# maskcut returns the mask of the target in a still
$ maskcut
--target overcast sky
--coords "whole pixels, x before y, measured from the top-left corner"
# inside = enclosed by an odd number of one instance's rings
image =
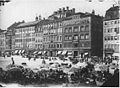
[[[96,14],[101,14],[99,15],[103,16],[105,15],[105,11],[110,8],[114,4],[113,0],[104,0],[104,2],[98,2],[98,0],[94,0],[91,2],[86,1],[88,0],[11,0],[11,2],[5,4],[5,6],[0,7],[0,28],[5,29],[11,25],[15,22],[16,22],[20,21],[25,20],[25,22],[32,21],[34,21],[37,14],[37,17],[40,13],[43,19],[43,17],[47,18],[50,15],[55,11],[59,9],[59,8],[63,8],[64,7],[69,6],[70,10],[71,8],[75,8],[76,10],[76,12],[92,12],[93,8],[94,9]],[[118,0],[114,0],[116,1]]]

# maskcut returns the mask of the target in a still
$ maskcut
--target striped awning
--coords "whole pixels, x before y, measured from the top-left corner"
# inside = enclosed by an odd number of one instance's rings
[[[48,51],[43,51],[43,55],[44,54]]]
[[[35,54],[39,51],[34,51],[33,54]]]
[[[22,50],[19,50],[19,54],[20,54]]]
[[[61,54],[62,52],[63,51],[58,51],[57,54]]]
[[[84,55],[88,55],[88,52],[87,52],[85,53],[84,54]]]
[[[72,55],[73,54],[71,50],[70,52],[69,50],[68,55]]]
[[[18,53],[18,50],[15,50],[15,53]]]
[[[23,49],[21,53],[24,53],[26,51],[24,50]]]
[[[62,55],[65,55],[67,52],[67,50],[64,50],[62,53]]]
[[[38,54],[42,54],[42,51],[39,51]]]

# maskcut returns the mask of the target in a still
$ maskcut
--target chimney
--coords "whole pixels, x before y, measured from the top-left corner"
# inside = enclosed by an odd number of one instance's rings
[[[41,15],[39,15],[39,20],[41,20]]]
[[[69,7],[67,6],[66,8],[68,12],[69,8]]]
[[[62,12],[65,12],[65,8],[63,6]]]
[[[60,14],[62,10],[60,9],[62,8],[59,8],[59,12]]]
[[[75,13],[75,8],[74,9],[73,7],[72,12]]]
[[[42,19],[45,20],[45,18]]]
[[[38,21],[38,17],[36,15],[35,21]]]
[[[95,15],[95,10],[92,10],[92,14]]]

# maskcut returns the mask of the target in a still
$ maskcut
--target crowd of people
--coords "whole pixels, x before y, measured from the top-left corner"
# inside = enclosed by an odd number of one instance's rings
[[[65,84],[72,83],[83,83],[87,85],[89,85],[102,86],[107,80],[111,79],[113,75],[119,74],[119,60],[112,57],[110,58],[105,57],[105,58],[101,60],[101,58],[95,57],[90,57],[80,58],[74,59],[76,58],[71,59],[67,57],[63,57],[62,59],[58,57],[54,57],[54,61],[53,58],[46,57],[48,59],[42,58],[42,63],[37,71],[34,71],[34,70],[30,68],[26,68],[22,65],[19,65],[21,66],[15,64],[14,61],[13,56],[11,59],[12,61],[12,65],[11,63],[8,67],[7,65],[8,70],[6,71],[1,68],[0,71],[0,81],[3,82],[7,83],[12,82],[18,82],[22,84],[40,83],[67,83]],[[119,82],[118,81],[116,85],[113,86],[118,86],[119,84]],[[28,60],[31,60],[31,57],[28,56]],[[35,59],[37,59],[35,56],[34,61]],[[115,79],[118,80],[120,79]]]

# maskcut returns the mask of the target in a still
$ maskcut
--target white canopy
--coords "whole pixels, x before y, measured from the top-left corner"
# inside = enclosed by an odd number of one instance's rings
[[[57,55],[58,54],[61,54],[62,52],[63,51],[58,51]]]
[[[38,52],[36,51],[35,50],[33,54],[36,54]]]
[[[19,50],[19,54],[20,54],[22,50]]]
[[[38,54],[42,54],[42,51],[39,51]]]
[[[19,52],[17,51],[19,50],[15,50],[15,53]]]
[[[21,53],[24,53],[26,51],[24,50],[23,49]]]
[[[67,50],[64,50],[62,53],[62,55],[65,55],[67,52]]]

